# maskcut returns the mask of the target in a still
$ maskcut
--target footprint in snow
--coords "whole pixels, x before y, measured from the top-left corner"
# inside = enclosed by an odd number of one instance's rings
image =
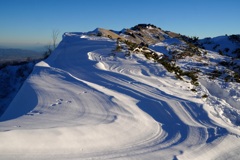
[[[32,111],[27,114],[27,115],[31,116],[43,114],[41,111],[40,111],[34,110],[36,111]]]
[[[12,127],[20,128],[22,126],[19,125],[17,125],[15,126]]]
[[[67,103],[71,103],[73,102],[69,100],[65,100],[65,101],[62,99],[56,99],[56,103],[54,103],[50,105],[51,107],[59,105],[63,103],[63,102]],[[85,91],[81,93],[78,94],[88,93]]]
[[[62,104],[63,99],[56,99],[56,103],[51,104],[50,106],[54,106]]]
[[[79,95],[87,93],[87,91],[83,91],[77,94],[79,94]]]

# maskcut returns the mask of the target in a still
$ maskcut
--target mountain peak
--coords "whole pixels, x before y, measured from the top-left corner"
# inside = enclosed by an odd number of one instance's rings
[[[107,37],[113,39],[122,39],[120,40],[125,41],[127,40],[137,44],[144,43],[149,45],[161,42],[169,38],[178,38],[181,36],[180,35],[173,32],[165,31],[164,31],[160,28],[159,28],[152,24],[139,24],[135,26],[127,29],[124,29],[120,31],[119,32],[102,28],[97,28],[93,31],[87,33],[90,35],[100,36]]]
[[[132,30],[139,31],[142,29],[156,29],[157,27],[155,25],[151,24],[139,24],[131,28]]]

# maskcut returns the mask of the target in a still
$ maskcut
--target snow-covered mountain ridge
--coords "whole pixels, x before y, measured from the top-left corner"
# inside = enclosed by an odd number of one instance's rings
[[[123,42],[128,45],[128,49],[133,50],[140,46],[143,49],[147,47],[150,49],[155,49],[151,47],[155,47],[158,48],[154,50],[159,50],[164,53],[165,56],[172,61],[176,61],[177,59],[181,59],[187,56],[199,55],[205,54],[209,51],[217,52],[224,57],[225,56],[226,58],[219,62],[219,65],[224,66],[229,70],[234,71],[233,75],[225,74],[228,77],[223,77],[228,81],[235,81],[239,82],[240,67],[239,63],[240,51],[240,35],[221,36],[213,38],[198,39],[198,37],[189,37],[169,31],[165,31],[153,25],[149,24],[140,24],[128,29],[124,29],[121,31],[115,31],[98,28],[95,30],[86,34],[91,35],[106,37],[117,40]],[[165,42],[166,46],[160,46]],[[212,72],[207,74],[213,74]],[[172,46],[174,47],[167,47]]]
[[[222,36],[211,38],[205,38],[198,41],[199,44],[204,48],[208,50],[213,50],[211,51],[219,52],[219,54],[226,55],[236,58],[240,58],[240,35],[224,35],[226,36]]]
[[[163,31],[152,25],[139,25],[119,32],[100,29],[86,33],[65,33],[61,42],[54,52],[45,60],[38,63],[13,100],[6,111],[0,118],[0,157],[4,159],[141,159],[177,159],[181,160],[204,159],[239,159],[240,135],[239,121],[240,109],[238,104],[240,100],[240,88],[236,71],[222,63],[233,61],[238,64],[238,60],[209,50],[202,49],[193,44],[186,41],[186,37],[170,32]]]

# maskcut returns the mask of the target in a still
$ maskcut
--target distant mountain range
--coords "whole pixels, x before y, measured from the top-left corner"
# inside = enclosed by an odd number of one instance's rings
[[[28,61],[31,60],[41,59],[42,58],[44,53],[43,52],[39,52],[30,50],[16,49],[11,49],[13,48],[8,49],[4,48],[0,48],[0,64],[4,63],[15,62],[22,62],[27,60],[28,58]]]

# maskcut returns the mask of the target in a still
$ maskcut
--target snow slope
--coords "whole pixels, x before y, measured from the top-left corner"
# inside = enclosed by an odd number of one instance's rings
[[[97,37],[90,37],[82,33],[65,33],[62,41],[58,47],[48,59],[37,64],[32,72],[6,111],[0,119],[0,159],[94,159],[141,159],[162,160],[177,159],[181,160],[224,159],[239,159],[240,143],[239,137],[240,133],[239,128],[229,125],[216,115],[214,108],[189,90],[192,84],[176,80],[174,75],[169,73],[159,64],[146,60],[142,54],[134,54],[127,56],[122,53],[111,54],[116,46],[116,42],[107,38]]]
[[[239,57],[239,53],[234,53],[238,50],[237,49],[239,50],[240,44],[240,40],[239,42],[240,36],[240,35],[232,35],[228,36],[226,35],[224,36],[220,36],[212,38],[206,38],[199,40],[199,42],[205,49],[217,52],[222,52],[222,54],[227,55],[233,57]]]

